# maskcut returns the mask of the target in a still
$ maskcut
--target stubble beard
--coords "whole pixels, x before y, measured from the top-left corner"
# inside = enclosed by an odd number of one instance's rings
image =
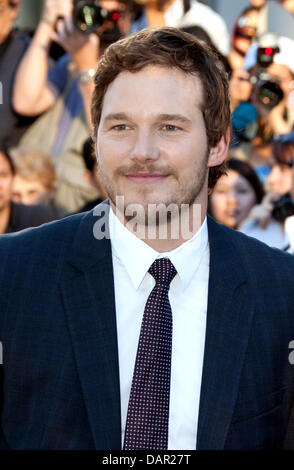
[[[183,181],[178,191],[168,196],[164,202],[142,204],[144,210],[140,213],[144,215],[138,219],[141,226],[154,225],[159,226],[161,220],[160,215],[160,210],[158,206],[162,204],[166,207],[174,204],[178,209],[176,216],[181,216],[183,206],[191,208],[197,201],[205,185],[207,178],[207,164],[209,152],[207,149],[201,166],[195,165],[195,170],[191,172],[191,178],[194,174],[193,180]],[[123,205],[118,207],[116,198],[121,197],[125,198],[123,191],[113,183],[121,178],[127,173],[134,173],[141,171],[158,172],[158,168],[154,168],[150,166],[144,168],[135,166],[131,168],[118,168],[111,177],[104,171],[102,162],[98,160],[98,164],[99,174],[103,185],[109,197],[115,212],[120,212],[119,218],[127,223],[134,217],[134,214],[128,216],[128,207],[132,204],[140,204],[137,200],[125,201]],[[169,175],[173,178],[179,181],[177,175],[173,169],[165,168],[164,171],[159,171],[160,173]],[[144,198],[144,193],[148,199],[150,188],[137,188],[140,193],[140,199]],[[170,223],[173,219],[173,214],[169,212],[167,214],[168,218],[167,222]],[[120,209],[124,209],[122,214]]]

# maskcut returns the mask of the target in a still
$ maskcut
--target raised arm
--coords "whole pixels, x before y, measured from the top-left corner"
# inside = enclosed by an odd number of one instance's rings
[[[72,0],[46,0],[40,22],[31,43],[18,68],[15,80],[13,95],[13,106],[16,112],[22,115],[29,116],[35,116],[49,109],[55,102],[55,95],[47,85],[48,65],[48,51],[52,40],[55,36],[54,31],[56,21],[58,17],[70,18],[72,10]]]

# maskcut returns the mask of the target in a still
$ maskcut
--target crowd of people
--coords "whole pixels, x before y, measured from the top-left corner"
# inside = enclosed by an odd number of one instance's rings
[[[107,46],[123,37],[146,27],[175,26],[206,42],[217,52],[229,75],[232,119],[232,143],[228,154],[226,174],[222,175],[209,199],[209,212],[217,221],[257,238],[271,246],[292,252],[294,245],[294,40],[265,30],[266,0],[252,0],[236,20],[230,36],[223,18],[211,8],[195,0],[100,0],[100,6],[106,14],[97,24],[91,22],[94,17],[83,19],[78,8],[79,2],[71,0],[45,0],[41,17],[36,30],[31,33],[17,30],[14,26],[22,0],[0,0],[0,79],[4,92],[4,99],[0,107],[0,234],[13,232],[90,209],[107,197],[100,180],[91,140],[91,98],[94,87],[93,79],[98,62]],[[294,0],[278,1],[290,14],[294,15]]]

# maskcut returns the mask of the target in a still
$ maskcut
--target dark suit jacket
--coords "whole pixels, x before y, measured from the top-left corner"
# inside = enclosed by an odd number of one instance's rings
[[[88,212],[15,234],[2,236],[0,243],[0,337],[3,347],[3,376],[0,444],[2,448],[21,449],[121,449],[120,394],[113,275],[110,240],[98,240],[93,237],[94,212]],[[294,395],[294,367],[289,360],[289,344],[294,338],[294,257],[271,248],[253,239],[218,224],[209,217],[210,267],[206,338],[197,439],[197,449],[252,449],[279,448],[283,446]]]
[[[45,223],[50,222],[57,219],[57,215],[52,207],[43,205],[27,205],[11,202],[11,212],[9,221],[5,233],[10,233],[20,231],[24,229],[39,226]]]

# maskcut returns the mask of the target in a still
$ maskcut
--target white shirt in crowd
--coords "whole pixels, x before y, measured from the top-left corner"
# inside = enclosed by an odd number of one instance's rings
[[[225,22],[223,18],[211,8],[195,0],[191,0],[191,7],[185,15],[184,14],[183,0],[175,0],[167,9],[164,15],[165,21],[167,26],[178,27],[184,27],[196,25],[200,26],[207,32],[217,49],[224,55],[228,56],[230,45],[230,36]]]
[[[287,218],[285,222],[284,227],[278,222],[272,219],[270,221],[265,229],[260,228],[258,221],[250,221],[242,225],[239,229],[242,233],[257,239],[270,246],[276,248],[280,249],[285,251],[294,252],[294,216],[292,216]]]
[[[260,241],[261,241],[269,246],[277,248],[283,250],[289,246],[289,238],[287,233],[283,231],[282,225],[278,222],[274,220],[270,220],[270,221],[265,229],[261,228],[258,221],[253,220],[248,222],[240,227],[239,231]]]
[[[114,274],[115,297],[118,343],[121,400],[122,443],[123,444],[128,405],[143,313],[149,295],[155,284],[155,279],[147,272],[156,258],[168,257],[178,271],[170,286],[169,296],[173,317],[173,329],[169,427],[168,450],[192,450],[196,448],[197,429],[206,327],[209,269],[209,249],[207,223],[206,219],[195,235],[176,249],[166,253],[158,253],[129,231],[110,210],[109,222]]]

